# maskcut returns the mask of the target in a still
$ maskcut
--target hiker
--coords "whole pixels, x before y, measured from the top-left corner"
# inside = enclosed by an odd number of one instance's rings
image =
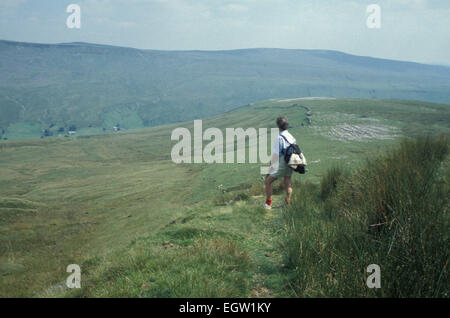
[[[283,178],[286,194],[285,203],[289,204],[291,199],[292,191],[291,177],[293,170],[289,167],[284,159],[285,153],[290,144],[295,144],[296,142],[295,138],[288,132],[288,121],[286,117],[278,117],[276,121],[277,126],[280,132],[274,145],[272,152],[271,166],[269,168],[269,173],[266,177],[265,181],[266,197],[266,201],[263,208],[272,209],[272,183],[279,178]]]

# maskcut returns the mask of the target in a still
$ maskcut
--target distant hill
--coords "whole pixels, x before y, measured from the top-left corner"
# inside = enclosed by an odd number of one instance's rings
[[[314,50],[248,49],[225,51],[166,51],[146,50],[85,43],[40,44],[0,41],[0,137],[17,138],[64,134],[70,129],[78,129],[78,134],[98,132],[111,129],[115,126],[126,129],[146,127],[209,116],[228,111],[242,105],[271,98],[288,98],[318,96],[357,98],[374,98],[403,99],[450,103],[450,67],[396,61],[351,55],[334,51]]]

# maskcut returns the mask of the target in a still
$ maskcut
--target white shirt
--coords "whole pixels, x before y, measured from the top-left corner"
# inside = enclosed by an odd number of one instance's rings
[[[296,140],[287,130],[283,130],[285,131],[280,132],[278,136],[276,141],[275,141],[272,153],[281,156],[280,153],[284,156],[284,152],[289,146],[289,144],[296,144]],[[281,135],[282,135],[287,139],[289,143],[288,143],[286,141]]]

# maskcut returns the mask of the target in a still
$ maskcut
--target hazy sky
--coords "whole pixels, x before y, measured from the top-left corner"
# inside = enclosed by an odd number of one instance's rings
[[[166,49],[175,50],[196,49],[207,50],[266,47],[310,49],[332,49],[354,54],[430,63],[450,64],[450,0],[234,0],[36,0],[0,0],[0,39],[31,42],[52,43],[81,41],[149,49]],[[81,29],[69,29],[66,25],[66,7],[73,2],[81,7]],[[366,7],[373,3],[381,5],[381,29],[369,29],[366,25],[367,16]]]

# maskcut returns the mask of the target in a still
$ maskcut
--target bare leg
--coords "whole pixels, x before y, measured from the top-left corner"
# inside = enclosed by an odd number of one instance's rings
[[[291,177],[289,176],[284,176],[284,182],[286,194],[286,203],[290,203],[292,193],[293,189],[292,191]]]
[[[271,200],[272,196],[272,183],[277,179],[268,175],[265,180],[266,198],[266,200]]]

